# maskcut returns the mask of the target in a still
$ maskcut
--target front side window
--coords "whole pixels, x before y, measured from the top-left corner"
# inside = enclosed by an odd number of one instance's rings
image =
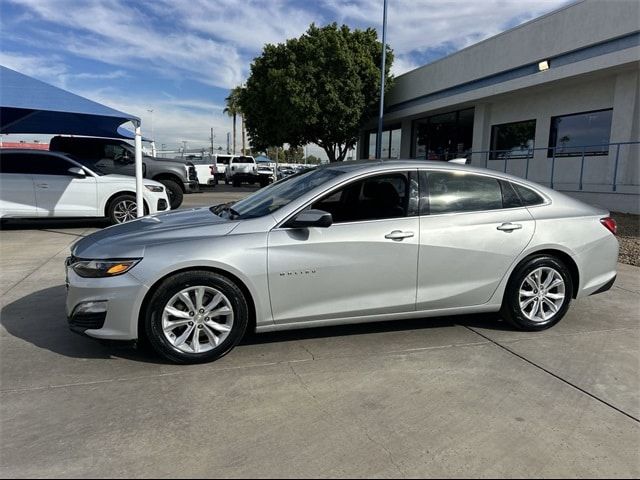
[[[77,166],[60,157],[52,155],[32,155],[31,165],[32,173],[42,175],[48,175],[69,176],[72,175],[68,172],[69,168]]]
[[[583,154],[590,155],[606,155],[609,151],[612,117],[612,109],[553,117],[552,116],[548,156],[578,156]]]
[[[517,122],[492,126],[491,137],[491,159],[518,158],[525,158],[533,154],[536,125],[536,120],[529,120],[527,121]]]
[[[130,153],[128,149],[121,145],[115,144],[105,144],[104,147],[104,158],[111,160],[118,163],[127,163],[135,161],[134,157]]]
[[[497,179],[480,175],[470,174],[463,172],[434,172],[428,172],[429,209],[431,214],[436,214],[481,211],[499,209],[503,208],[502,190]]]
[[[326,211],[332,214],[334,223],[338,223],[398,218],[416,214],[418,185],[416,175],[408,172],[397,172],[377,175],[353,182],[329,194],[314,203],[311,208]]]

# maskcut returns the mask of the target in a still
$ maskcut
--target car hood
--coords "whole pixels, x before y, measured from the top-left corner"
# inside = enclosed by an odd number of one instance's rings
[[[220,218],[205,207],[186,210],[180,210],[148,216],[126,223],[109,227],[94,233],[76,242],[71,249],[71,254],[79,258],[92,259],[123,258],[143,258],[146,247],[158,244],[184,242],[198,238],[220,236],[228,234],[237,226],[238,222]]]

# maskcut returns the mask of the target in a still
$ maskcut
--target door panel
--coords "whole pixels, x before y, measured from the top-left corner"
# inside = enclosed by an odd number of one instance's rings
[[[417,309],[422,310],[479,305],[487,302],[492,296],[501,280],[518,255],[526,248],[534,233],[535,222],[526,208],[427,216],[420,217],[420,243],[418,272]],[[522,227],[514,230],[498,230],[503,223],[512,223]]]
[[[84,178],[78,178],[66,175],[33,175],[36,194],[36,200],[38,207],[38,216],[98,216],[96,181],[94,177],[88,176]]]
[[[413,311],[415,307],[416,275],[419,235],[419,218],[415,217],[399,218],[352,223],[335,224],[328,228],[290,229],[277,229],[270,232],[268,242],[268,273],[273,315],[276,323],[287,323],[299,321]],[[384,237],[397,230],[414,233],[412,237],[396,240]]]
[[[32,175],[27,173],[0,173],[0,211],[1,215],[14,216],[35,217],[37,214],[36,199]]]

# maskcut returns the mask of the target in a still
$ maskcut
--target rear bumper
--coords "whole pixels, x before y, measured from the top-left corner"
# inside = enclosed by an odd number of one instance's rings
[[[614,275],[614,277],[597,290],[590,294],[590,295],[594,295],[598,294],[603,293],[611,289],[616,281],[617,275]]]

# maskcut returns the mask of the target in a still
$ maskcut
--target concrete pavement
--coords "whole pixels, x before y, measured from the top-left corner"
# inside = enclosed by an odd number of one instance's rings
[[[640,475],[640,268],[621,265],[617,284],[610,292],[575,302],[566,318],[551,330],[539,333],[514,332],[493,315],[441,318],[274,333],[251,337],[230,354],[213,364],[184,367],[166,364],[154,356],[125,347],[103,345],[68,332],[64,311],[63,260],[72,241],[102,225],[83,222],[13,225],[0,233],[0,288],[2,295],[0,342],[0,476],[8,477],[138,477],[161,476],[192,477],[525,477],[636,477]],[[220,193],[185,196],[188,204],[227,202]]]

